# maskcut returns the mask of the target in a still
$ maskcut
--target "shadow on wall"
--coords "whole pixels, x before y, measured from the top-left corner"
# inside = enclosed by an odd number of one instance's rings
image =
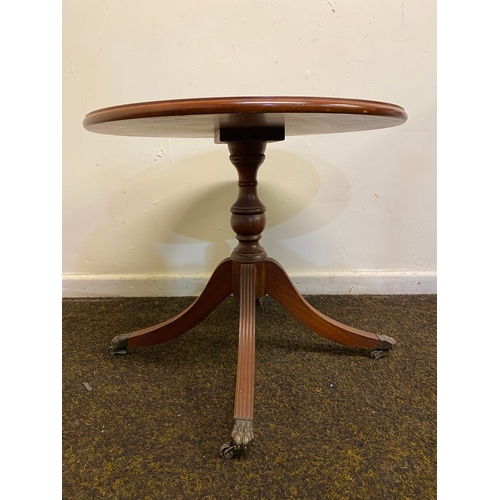
[[[199,258],[210,271],[229,255],[236,242],[230,226],[230,207],[236,199],[238,190],[236,170],[229,161],[227,148],[189,157],[171,163],[164,162],[153,165],[125,181],[111,198],[109,205],[109,225],[99,228],[87,241],[81,253],[81,272],[87,274],[160,274],[195,267],[192,263],[182,265],[173,254],[183,253],[183,245],[208,243]],[[259,197],[267,207],[266,248],[270,254],[273,246],[282,251],[281,240],[302,236],[322,227],[337,218],[348,205],[350,185],[344,175],[332,165],[308,155],[292,153],[268,147],[265,160],[259,171]],[[334,185],[321,185],[319,171],[328,172],[327,178],[335,177]],[[279,227],[279,231],[270,230]]]

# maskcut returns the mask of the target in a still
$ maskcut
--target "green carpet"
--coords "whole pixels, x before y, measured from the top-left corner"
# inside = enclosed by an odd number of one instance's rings
[[[64,499],[302,499],[436,499],[436,341],[437,299],[435,295],[415,296],[307,296],[309,302],[327,315],[351,326],[394,337],[398,344],[387,359],[371,360],[367,351],[333,344],[302,327],[276,302],[267,296],[262,307],[257,308],[254,446],[242,459],[226,460],[219,458],[219,446],[229,439],[232,427],[238,336],[238,304],[234,296],[227,299],[199,326],[171,342],[156,346],[129,349],[127,356],[108,356],[108,343],[115,335],[164,321],[189,305],[193,298],[63,299],[63,458],[62,479]]]

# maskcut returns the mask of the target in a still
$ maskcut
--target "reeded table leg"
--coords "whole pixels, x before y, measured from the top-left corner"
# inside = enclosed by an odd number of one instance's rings
[[[239,292],[240,306],[239,341],[234,413],[235,421],[230,442],[223,444],[220,451],[223,458],[231,458],[235,455],[243,454],[254,442],[253,425],[254,399],[255,338],[256,279],[256,264],[235,264],[240,270],[240,288]]]

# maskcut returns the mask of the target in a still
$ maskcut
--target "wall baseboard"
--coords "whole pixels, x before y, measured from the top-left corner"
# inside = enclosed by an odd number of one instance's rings
[[[437,294],[437,273],[433,271],[414,272],[408,271],[361,271],[336,273],[330,272],[306,272],[290,273],[291,279],[301,294],[310,295],[370,294],[376,295],[417,294]],[[199,296],[211,274],[186,274],[150,275],[63,275],[62,284],[62,298],[130,297]]]

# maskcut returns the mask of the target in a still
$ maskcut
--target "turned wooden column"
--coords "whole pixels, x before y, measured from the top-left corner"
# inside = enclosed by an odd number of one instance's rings
[[[231,208],[231,214],[230,224],[235,233],[238,244],[230,256],[233,261],[245,263],[256,263],[267,259],[267,254],[260,244],[261,234],[265,228],[266,220],[265,212],[266,208],[259,198],[257,192],[257,172],[265,157],[266,142],[260,141],[241,141],[239,142],[229,142],[228,146],[230,154],[230,160],[237,170],[239,191],[238,198]]]

